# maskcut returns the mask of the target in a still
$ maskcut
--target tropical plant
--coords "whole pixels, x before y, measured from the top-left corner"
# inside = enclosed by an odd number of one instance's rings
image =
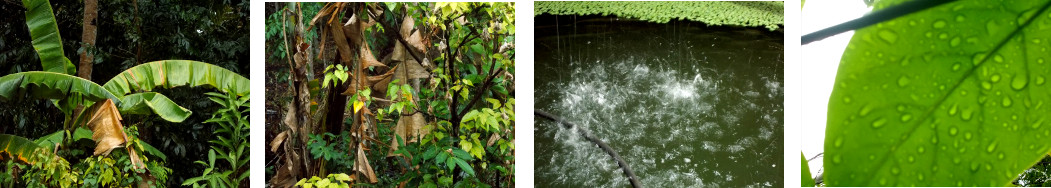
[[[236,180],[244,180],[247,176],[247,169],[242,169],[247,163],[247,117],[242,118],[240,109],[247,100],[249,80],[224,68],[201,62],[178,60],[157,61],[132,67],[110,80],[103,86],[89,80],[73,76],[75,68],[64,55],[55,20],[48,1],[28,1],[23,1],[26,7],[27,23],[43,68],[49,72],[34,71],[14,73],[0,77],[0,100],[8,101],[26,96],[33,98],[48,99],[65,114],[64,129],[43,137],[33,143],[27,139],[10,135],[0,135],[0,142],[6,144],[0,154],[26,165],[22,178],[27,187],[63,187],[97,185],[117,187],[137,186],[144,187],[165,186],[171,170],[163,166],[166,156],[155,148],[138,139],[138,126],[124,127],[122,114],[156,114],[164,120],[172,122],[181,122],[191,114],[189,110],[178,105],[162,94],[150,91],[156,87],[199,86],[206,85],[228,94],[235,100],[227,101],[236,115],[235,120],[217,119],[221,133],[230,133],[234,137],[222,137],[223,141],[235,140],[237,145],[223,145],[224,157],[238,173],[244,173]],[[91,156],[71,166],[62,156],[79,158],[86,154],[78,141],[84,139],[93,140],[94,150]],[[17,175],[8,170],[1,180],[14,184]],[[225,117],[231,112],[222,110],[218,113]],[[160,160],[151,160],[152,156]],[[114,150],[121,147],[125,150]]]
[[[1006,186],[1040,161],[1051,151],[1051,128],[1045,121],[1049,108],[1044,104],[1051,96],[1045,83],[1051,69],[1045,61],[1051,57],[1046,53],[1051,21],[1048,10],[1051,1],[1018,2],[1009,4],[984,0],[922,2],[935,7],[911,13],[901,11],[917,5],[898,0],[884,0],[876,3],[874,15],[890,14],[898,17],[857,30],[843,55],[829,104],[825,149],[825,183],[829,186]]]
[[[324,179],[314,176],[309,179],[303,179],[296,183],[296,186],[301,186],[305,188],[310,188],[314,187],[321,188],[346,188],[350,187],[349,182],[354,180],[346,174],[341,173],[339,174],[330,174]]]
[[[277,186],[294,186],[298,181],[333,173],[349,173],[353,184],[388,186],[493,186],[504,187],[513,185],[514,135],[514,96],[513,92],[514,52],[514,3],[286,3],[283,9],[276,5],[267,22],[268,37],[278,42],[268,42],[268,49],[289,49],[275,52],[285,55],[272,56],[281,66],[288,62],[291,100],[286,106],[285,118],[280,127],[267,127],[275,135],[271,141],[271,152],[282,152],[274,175],[268,174],[270,184]],[[310,66],[325,67],[322,78],[312,78]],[[311,33],[320,33],[320,38],[313,40]]]
[[[250,161],[249,152],[250,140],[249,142],[250,124],[247,116],[249,96],[238,96],[235,94],[207,93],[210,100],[219,104],[225,108],[213,113],[213,117],[205,122],[218,124],[220,126],[217,131],[220,135],[210,142],[214,144],[209,152],[208,164],[201,160],[196,163],[208,166],[202,176],[189,179],[184,181],[183,185],[192,185],[196,187],[202,186],[197,182],[204,181],[213,187],[241,187],[250,175],[247,165]],[[221,171],[215,164],[215,153],[219,154],[218,158],[226,161],[229,165],[226,171]]]

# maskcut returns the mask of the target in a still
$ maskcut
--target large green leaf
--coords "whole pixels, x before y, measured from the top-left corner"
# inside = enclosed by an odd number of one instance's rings
[[[132,92],[141,91],[149,91],[156,87],[163,86],[166,88],[181,86],[197,86],[206,85],[214,87],[223,92],[234,93],[240,96],[248,96],[250,88],[250,80],[236,73],[220,67],[206,63],[194,61],[180,60],[162,60],[139,65],[126,70],[110,80],[103,86],[108,90],[114,94],[125,95]]]
[[[856,32],[843,56],[829,103],[825,150],[826,184],[830,186],[1004,186],[1051,150],[1051,108],[1051,90],[1046,83],[1051,67],[1045,62],[1051,59],[1051,53],[1047,52],[1051,39],[1051,17],[1048,0],[1028,1],[961,0],[871,26]],[[905,0],[884,0],[877,4],[877,9],[900,3]]]
[[[23,0],[22,2],[27,9],[26,14],[26,23],[29,29],[32,39],[32,43],[40,58],[44,71],[68,74],[74,74],[76,70],[75,66],[64,55],[62,42],[51,6],[47,0]]]
[[[42,148],[38,144],[33,142],[26,138],[13,135],[4,134],[0,134],[0,160],[4,160],[11,159],[29,164],[33,164],[29,159],[32,153],[38,151],[39,148]]]
[[[23,94],[28,93],[34,97],[48,99],[64,99],[74,94],[78,94],[88,101],[97,101],[105,99],[112,99],[120,102],[120,98],[107,91],[101,86],[88,80],[71,75],[59,73],[38,71],[30,71],[11,74],[0,77],[0,99],[7,100],[20,96]]]
[[[815,182],[811,175],[805,155],[801,154],[801,187],[811,187],[815,186]]]
[[[153,92],[146,92],[142,93],[137,93],[128,95],[123,97],[119,110],[123,114],[144,114],[142,115],[156,114],[167,121],[172,122],[181,122],[191,115],[191,111],[178,105],[165,96],[161,94]]]

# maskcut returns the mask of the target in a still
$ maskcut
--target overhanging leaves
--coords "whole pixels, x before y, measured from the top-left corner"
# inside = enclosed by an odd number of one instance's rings
[[[94,101],[105,99],[119,100],[119,98],[93,82],[74,76],[60,73],[36,71],[30,71],[11,74],[0,77],[0,99],[8,100],[26,93],[28,93],[35,97],[47,99],[63,99],[73,94],[78,94],[83,96],[85,100]]]
[[[153,92],[146,92],[142,93],[137,93],[129,95],[123,97],[119,110],[122,114],[144,114],[142,115],[156,114],[166,121],[173,122],[181,122],[190,116],[193,113],[187,109],[182,107],[175,103],[165,96],[161,94]]]
[[[26,14],[26,23],[29,29],[33,45],[39,56],[44,70],[49,72],[53,72],[67,74],[74,74],[76,69],[69,59],[64,56],[62,43],[57,24],[49,2],[44,0],[23,0],[22,2],[27,9]]]
[[[183,60],[163,60],[143,64],[130,68],[119,74],[104,84],[105,89],[115,94],[124,95],[137,91],[149,91],[156,87],[162,86],[168,88],[182,86],[189,86],[193,87],[205,85],[213,87],[223,92],[232,93],[242,96],[247,96],[250,91],[250,80],[238,74],[221,67],[202,62]]]
[[[1047,10],[1050,2],[1011,2],[972,0],[951,3],[858,30],[844,54],[829,103],[825,150],[826,183],[830,186],[1004,186],[1051,150],[1051,128],[1047,101],[1051,100],[1051,89],[1045,83],[1051,69],[1046,62],[1051,56],[1047,51],[1051,36],[1051,15]],[[880,8],[903,2],[899,0],[885,0],[876,5]]]
[[[28,160],[34,151],[35,152],[42,147],[26,138],[13,135],[4,134],[0,134],[0,160],[4,160],[11,159],[29,164],[33,163]]]

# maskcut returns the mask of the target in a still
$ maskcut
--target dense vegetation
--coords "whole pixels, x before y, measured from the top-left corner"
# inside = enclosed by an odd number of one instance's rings
[[[211,184],[215,186],[237,187],[247,180],[248,142],[248,49],[248,1],[201,2],[77,1],[27,1],[22,4],[10,3],[0,4],[0,11],[11,14],[0,19],[1,36],[0,68],[4,73],[0,80],[0,141],[4,147],[0,148],[0,187],[126,187],[131,186],[164,187],[178,185],[201,174],[208,167],[194,162],[208,160],[209,152],[222,153],[219,159],[238,162],[216,165],[212,171],[227,174],[215,177],[227,180],[225,184]],[[206,62],[163,59],[192,59]],[[72,62],[69,57],[82,57]],[[202,100],[201,96],[209,96],[210,100]]]
[[[1046,51],[1051,29],[1051,1],[1036,1],[1006,4],[999,1],[977,0],[960,0],[912,13],[900,13],[901,17],[857,30],[843,54],[829,104],[825,146],[825,185],[833,186],[1048,186],[1048,156],[1051,151],[1051,126],[1047,126],[1046,116],[1051,109],[1043,103],[1051,98],[1046,78],[1051,76],[1051,68],[1045,61],[1051,57]],[[907,5],[905,0],[876,1],[876,11],[890,10]]]
[[[767,2],[757,1],[752,2],[712,1],[653,2],[595,1],[566,1],[562,2],[538,1],[535,5],[535,15],[545,14],[562,15],[614,15],[620,17],[631,18],[660,23],[666,23],[674,19],[696,21],[712,25],[728,25],[752,27],[765,27],[771,30],[776,30],[784,24],[784,1],[771,1]]]
[[[267,95],[267,182],[268,186],[341,187],[354,186],[403,187],[444,187],[459,186],[482,187],[511,187],[514,182],[514,12],[514,3],[267,3],[266,7]]]

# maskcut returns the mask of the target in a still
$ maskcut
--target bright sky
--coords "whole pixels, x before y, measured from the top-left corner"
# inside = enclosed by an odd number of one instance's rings
[[[823,151],[827,106],[836,74],[840,58],[853,33],[850,31],[802,46],[802,63],[803,67],[802,86],[803,95],[802,116],[802,151],[808,159]],[[862,0],[808,0],[803,6],[801,18],[802,22],[802,33],[806,34],[863,16],[869,9]],[[822,164],[822,159],[817,159],[809,163],[811,172],[815,177]]]

